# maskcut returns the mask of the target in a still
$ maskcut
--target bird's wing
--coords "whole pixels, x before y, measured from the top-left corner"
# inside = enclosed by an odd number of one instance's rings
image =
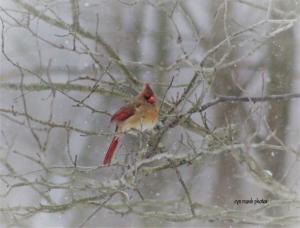
[[[120,122],[118,121],[123,121],[127,119],[133,115],[135,114],[135,106],[132,104],[128,104],[128,105],[121,107],[111,118],[111,122],[115,121]]]

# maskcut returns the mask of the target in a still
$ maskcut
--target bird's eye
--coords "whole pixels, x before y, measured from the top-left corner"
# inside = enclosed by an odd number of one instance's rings
[[[146,100],[150,99],[149,98],[149,96],[145,95],[144,98]]]

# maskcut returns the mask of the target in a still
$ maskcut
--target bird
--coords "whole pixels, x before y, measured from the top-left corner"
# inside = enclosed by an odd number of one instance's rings
[[[159,118],[159,108],[157,105],[157,100],[155,95],[152,89],[148,83],[145,83],[143,89],[137,96],[133,98],[132,102],[129,103],[121,108],[113,114],[110,121],[116,124],[115,134],[108,149],[106,153],[103,161],[103,165],[110,165],[113,157],[122,135],[127,132],[132,133],[138,131],[144,131],[153,129],[158,122]]]

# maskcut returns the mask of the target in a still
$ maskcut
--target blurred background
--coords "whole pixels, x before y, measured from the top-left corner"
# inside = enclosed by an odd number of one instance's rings
[[[212,0],[52,0],[0,0],[1,38],[0,105],[1,127],[0,178],[1,226],[53,227],[240,227],[271,226],[296,227],[300,222],[300,161],[300,94],[300,51],[299,0]],[[126,135],[113,161],[112,167],[102,166],[102,160],[114,133],[114,127],[110,122],[111,115],[121,106],[132,99],[146,82],[150,83],[158,97],[161,109],[159,126],[152,131],[138,136]],[[265,99],[239,101],[238,97],[261,97]],[[222,102],[212,103],[219,97],[225,97]],[[145,153],[151,153],[150,159],[145,157]],[[281,95],[277,100],[272,95]]]

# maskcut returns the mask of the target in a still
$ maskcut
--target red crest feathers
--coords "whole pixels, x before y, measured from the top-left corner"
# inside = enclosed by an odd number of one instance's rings
[[[154,95],[154,93],[149,84],[147,83],[145,83],[143,92],[143,96],[144,95],[150,96],[149,97]]]

